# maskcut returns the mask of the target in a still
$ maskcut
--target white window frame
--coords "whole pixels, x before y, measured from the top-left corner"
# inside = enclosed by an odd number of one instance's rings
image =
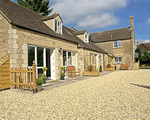
[[[122,41],[120,40],[116,41],[114,41],[113,43],[113,48],[118,48],[122,47]],[[117,42],[117,47],[114,46],[115,44],[115,42]],[[119,42],[121,43],[121,46],[118,46]]]
[[[58,20],[54,19],[54,32],[62,34],[62,22],[60,22]],[[57,29],[55,32],[55,21],[57,21]],[[59,27],[58,24],[58,22],[59,23]],[[58,29],[59,28],[59,31]]]
[[[121,64],[122,62],[122,56],[118,56],[117,56],[114,58],[114,64]],[[121,61],[120,63],[119,59],[121,57]],[[115,58],[117,58],[117,62],[115,59]]]
[[[89,35],[87,34],[85,34],[84,35],[84,42],[87,43],[89,42],[88,37],[89,39]],[[86,35],[87,35],[87,38],[85,38]]]

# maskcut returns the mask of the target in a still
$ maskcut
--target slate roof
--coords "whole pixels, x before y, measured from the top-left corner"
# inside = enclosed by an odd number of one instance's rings
[[[58,13],[54,13],[53,15],[49,16],[45,16],[41,18],[43,21],[44,21],[56,18],[58,15],[62,21],[63,22],[62,18],[61,17]]]
[[[107,54],[107,52],[105,50],[98,46],[94,43],[91,42],[87,43],[86,43],[80,39],[75,35],[73,30],[70,29],[65,26],[63,26],[63,34],[68,37],[71,37],[69,38],[76,40],[74,41],[78,42],[79,46],[80,44],[79,48],[80,47],[91,50],[96,51],[98,52]]]
[[[93,42],[99,43],[100,42],[105,42],[109,41],[120,40],[131,39],[131,30],[129,26],[128,28],[124,28],[112,30],[99,32],[95,33],[91,33],[90,36],[90,40]]]
[[[148,43],[142,43],[138,45],[137,44],[137,48],[140,48],[141,52],[148,51],[150,51],[150,42],[146,42]]]
[[[55,37],[68,41],[76,43],[78,43],[72,39],[70,39],[63,35],[59,34],[56,33],[43,22],[42,19],[43,16],[29,9],[24,7],[9,0],[0,0],[0,11],[2,11],[7,18],[11,21],[11,24],[16,25],[18,27],[20,27],[37,32]]]
[[[80,44],[81,47],[84,48],[99,52],[103,53],[107,53],[106,51],[101,48],[97,46],[93,43],[85,43],[74,34],[74,31],[64,26],[63,25],[62,32],[63,30],[63,35],[56,33],[43,22],[46,18],[46,17],[44,17],[41,15],[31,10],[13,2],[9,0],[0,0],[0,11],[2,11],[6,17],[10,20],[10,23],[18,27],[24,28],[30,30],[44,34],[54,37],[55,37],[68,41],[73,42],[77,44]],[[78,33],[86,32],[84,31],[86,30],[77,32]],[[55,15],[51,17],[55,17],[56,13]],[[47,17],[47,19],[49,19],[49,17]],[[69,31],[71,32],[68,32]]]
[[[87,30],[83,30],[81,31],[77,31],[73,33],[76,35],[85,34],[83,33],[87,32]]]

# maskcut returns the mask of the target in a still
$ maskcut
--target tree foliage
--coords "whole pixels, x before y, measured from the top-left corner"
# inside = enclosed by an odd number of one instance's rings
[[[139,54],[138,60],[140,60],[140,63],[142,64],[145,63],[143,64],[147,63],[145,64],[150,63],[150,52],[146,51],[145,50],[144,55],[141,55],[141,51],[138,47],[135,51],[136,52],[140,53]]]
[[[50,0],[16,0],[18,1],[18,5],[19,4],[34,11],[43,15],[43,16],[47,16],[51,13],[53,9],[50,9],[50,4],[49,6]]]

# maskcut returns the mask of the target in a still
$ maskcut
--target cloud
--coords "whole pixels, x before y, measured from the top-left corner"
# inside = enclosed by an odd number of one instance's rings
[[[73,24],[71,23],[78,25],[75,27],[79,28],[90,29],[103,28],[119,24],[119,18],[114,15],[115,11],[119,9],[121,9],[127,6],[127,0],[56,0],[51,6],[51,8],[54,8],[53,13],[55,13],[55,12],[60,14],[65,24]]]
[[[148,19],[147,24],[150,24],[150,19]]]
[[[139,41],[139,43],[145,43],[150,42],[150,39],[144,39],[146,40],[142,39],[136,39],[135,42],[135,50],[137,46],[137,41]]]
[[[143,43],[150,42],[150,39],[144,39],[146,40],[142,39],[137,39],[135,40],[137,44],[137,41],[139,41],[139,43]]]

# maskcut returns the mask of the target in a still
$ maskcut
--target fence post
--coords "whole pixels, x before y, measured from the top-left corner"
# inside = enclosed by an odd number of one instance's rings
[[[35,62],[34,60],[32,65],[33,73],[33,93],[36,93],[37,91],[37,87],[36,74],[36,67]]]

